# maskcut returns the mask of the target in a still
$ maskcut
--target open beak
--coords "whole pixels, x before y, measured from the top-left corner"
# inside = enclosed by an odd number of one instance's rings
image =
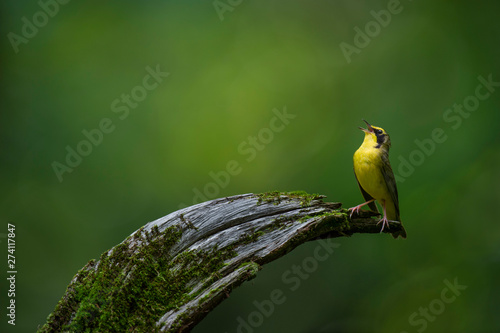
[[[367,128],[369,129],[365,129],[361,127],[358,128],[366,133],[373,133],[374,131],[373,127],[369,124],[366,120],[362,119],[367,125]]]

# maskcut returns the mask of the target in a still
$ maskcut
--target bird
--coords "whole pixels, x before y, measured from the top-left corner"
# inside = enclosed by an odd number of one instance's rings
[[[354,212],[358,214],[361,208],[366,205],[373,211],[378,212],[375,200],[383,207],[383,218],[378,221],[377,224],[382,223],[381,233],[385,227],[389,228],[389,221],[397,221],[401,223],[401,229],[392,233],[394,238],[402,237],[406,238],[406,231],[401,222],[399,207],[398,194],[395,178],[389,159],[389,150],[391,146],[391,141],[388,133],[382,128],[370,125],[367,121],[363,119],[367,126],[367,129],[359,127],[365,134],[362,144],[354,154],[353,159],[355,176],[362,194],[366,202],[348,209],[351,218]]]

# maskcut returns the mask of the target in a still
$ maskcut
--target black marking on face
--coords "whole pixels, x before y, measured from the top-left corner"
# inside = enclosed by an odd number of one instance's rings
[[[386,138],[386,134],[384,134],[382,130],[378,129],[374,129],[374,132],[377,138],[377,146],[376,144],[375,148],[380,148],[383,143],[385,142]]]

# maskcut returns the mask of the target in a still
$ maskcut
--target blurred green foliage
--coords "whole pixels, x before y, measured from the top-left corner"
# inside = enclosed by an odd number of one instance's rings
[[[496,210],[500,197],[499,150],[500,86],[470,112],[458,113],[452,109],[476,93],[479,75],[500,83],[498,2],[436,1],[400,1],[401,11],[376,25],[373,11],[387,10],[390,1],[234,1],[220,0],[230,8],[218,13],[212,1],[132,1],[84,2],[70,1],[38,28],[37,35],[14,47],[8,33],[21,35],[25,22],[42,10],[36,1],[2,1],[0,152],[1,158],[0,233],[6,233],[7,221],[16,225],[17,293],[17,326],[6,325],[6,260],[1,265],[1,330],[12,332],[34,331],[51,312],[75,273],[89,260],[117,244],[147,222],[194,202],[196,193],[215,180],[209,174],[225,170],[229,161],[237,161],[241,169],[225,186],[218,186],[207,198],[271,190],[301,190],[328,195],[328,200],[343,202],[346,208],[362,202],[352,171],[352,155],[363,139],[361,117],[389,132],[392,140],[391,161],[397,174],[403,158],[414,168],[398,183],[402,216],[409,239],[395,241],[388,235],[361,235],[335,240],[340,246],[311,272],[299,278],[299,285],[294,291],[282,276],[312,257],[317,243],[308,243],[263,268],[256,279],[238,288],[193,331],[198,332],[236,332],[241,321],[254,315],[254,325],[245,330],[259,332],[491,332],[500,330],[497,314],[500,304],[500,232]],[[107,117],[114,127],[70,173],[63,173],[61,183],[53,169],[54,160],[66,165],[67,146],[75,149],[86,138],[82,132],[94,130]],[[286,300],[259,322],[255,302],[268,300],[275,289],[281,290]],[[340,47],[342,42],[355,46],[356,29],[370,28],[369,43],[346,59]],[[112,108],[112,102],[134,92],[141,99],[123,120]],[[148,66],[170,73],[154,90],[141,90]],[[439,302],[446,281],[455,281],[468,287],[450,303]],[[294,116],[282,131],[268,132],[274,111],[285,109]],[[414,140],[428,142],[435,128],[441,128],[447,138],[428,154]],[[251,148],[252,136],[258,139],[252,159],[240,148]],[[431,317],[427,318],[419,310],[431,306]],[[6,258],[6,237],[0,243]]]

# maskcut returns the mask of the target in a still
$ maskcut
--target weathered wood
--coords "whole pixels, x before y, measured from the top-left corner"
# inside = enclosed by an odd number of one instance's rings
[[[218,199],[185,208],[149,223],[135,232],[120,244],[102,255],[98,261],[91,261],[73,278],[64,296],[39,332],[83,331],[180,332],[188,331],[225,298],[236,287],[245,281],[254,278],[262,265],[278,258],[304,242],[316,239],[349,236],[355,233],[379,233],[381,229],[368,211],[351,219],[340,203],[327,203],[322,200],[325,196],[307,194],[303,192],[273,192],[262,194],[247,194]],[[390,223],[390,232],[400,229],[399,223]]]

